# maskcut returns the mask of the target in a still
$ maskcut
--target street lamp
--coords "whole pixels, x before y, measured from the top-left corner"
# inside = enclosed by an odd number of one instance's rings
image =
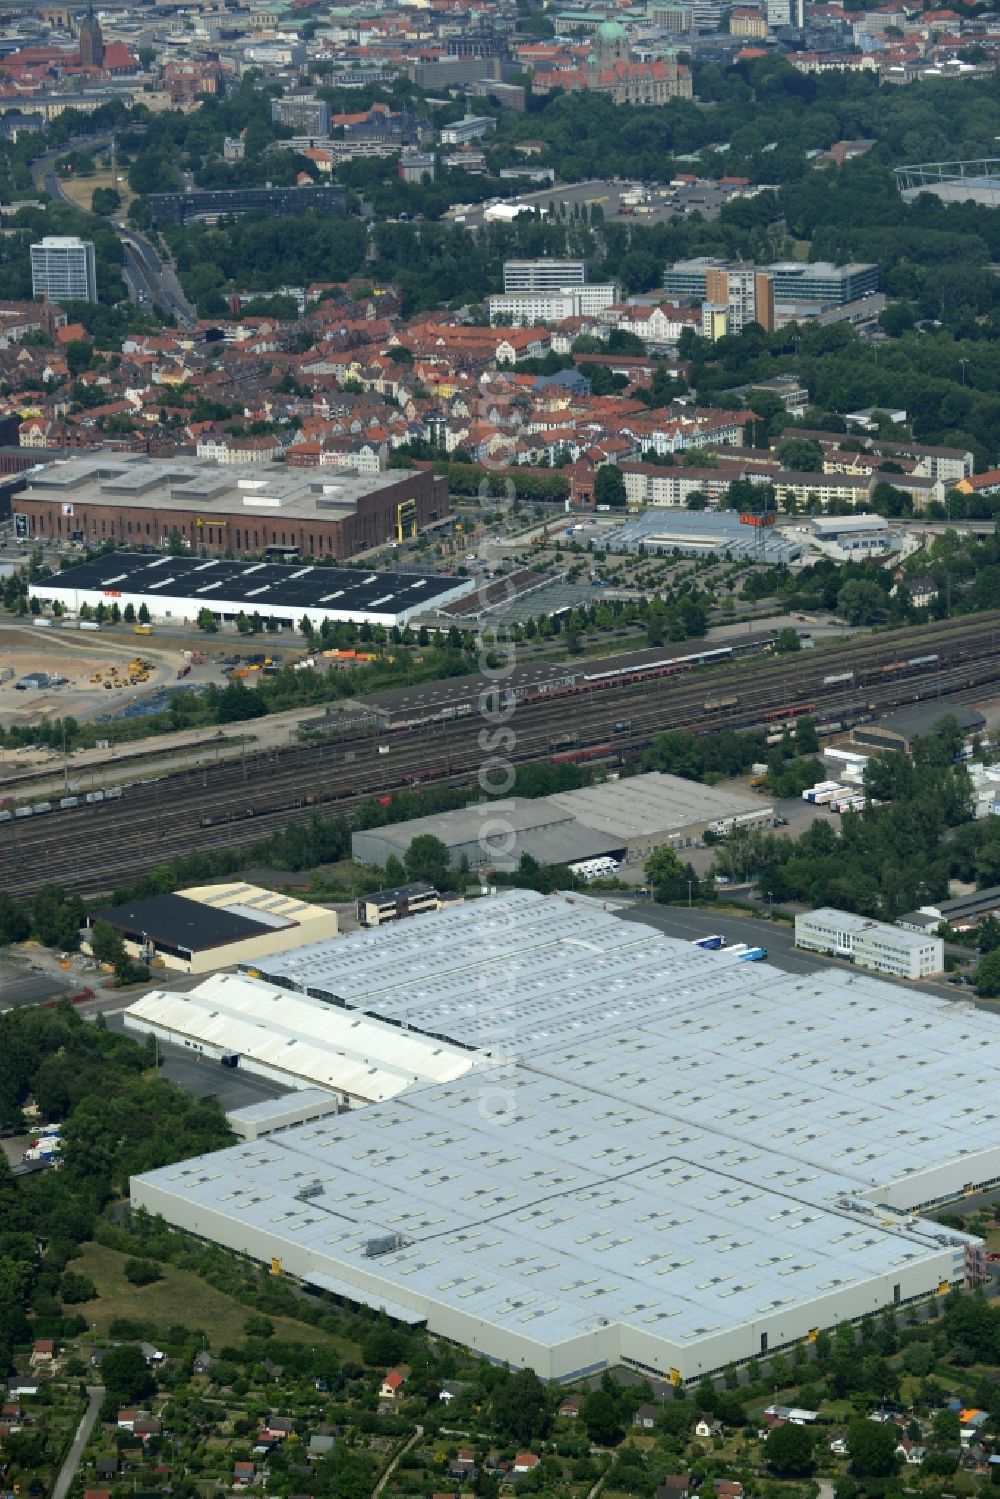
[[[689,879],[687,880],[688,892],[688,908],[691,909],[692,903],[692,891],[693,881]]]
[[[964,386],[966,383],[966,367],[969,361],[968,357],[963,356],[958,361],[961,367],[962,375],[962,382]]]

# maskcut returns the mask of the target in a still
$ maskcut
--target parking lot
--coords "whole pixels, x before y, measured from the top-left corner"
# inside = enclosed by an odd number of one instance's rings
[[[68,990],[78,990],[83,986],[76,976],[67,972],[62,982],[52,976],[8,963],[2,963],[0,967],[0,1011],[41,1004],[57,998]]]

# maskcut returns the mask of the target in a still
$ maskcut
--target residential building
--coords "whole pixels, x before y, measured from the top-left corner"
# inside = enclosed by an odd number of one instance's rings
[[[943,940],[928,935],[832,908],[820,908],[811,912],[797,914],[795,918],[795,942],[797,947],[850,960],[860,967],[910,980],[925,978],[944,971]]]
[[[732,334],[738,334],[751,323],[756,323],[768,331],[774,330],[774,296],[773,283],[770,275],[751,266],[707,267],[705,277],[705,297],[710,304],[725,305],[727,310],[727,331]]]
[[[45,236],[40,242],[32,245],[30,251],[33,296],[45,298],[50,301],[73,300],[97,302],[96,266],[94,244],[74,236]]]
[[[731,35],[760,39],[765,38],[769,32],[769,24],[766,14],[757,7],[745,6],[734,6],[729,13]]]

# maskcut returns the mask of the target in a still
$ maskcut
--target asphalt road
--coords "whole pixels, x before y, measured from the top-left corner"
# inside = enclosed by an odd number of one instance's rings
[[[216,1097],[223,1110],[235,1109],[279,1096],[291,1090],[290,1086],[238,1069],[223,1068],[220,1063],[191,1053],[184,1048],[161,1043],[159,1049],[162,1060],[161,1073],[195,1097]],[[108,1029],[124,1031],[122,1013],[105,1013]]]
[[[41,1004],[60,995],[71,987],[78,988],[82,985],[74,982],[74,976],[68,972],[62,982],[45,974],[35,973],[5,964],[0,967],[0,1011],[26,1006]]]
[[[82,1418],[68,1453],[53,1487],[52,1499],[66,1499],[102,1405],[105,1393],[104,1386],[88,1387],[89,1404]]]
[[[121,239],[125,253],[124,273],[131,298],[146,310],[157,306],[174,315],[181,325],[195,321],[196,311],[186,300],[172,268],[163,262],[146,236],[113,220],[111,224]],[[71,201],[63,192],[55,168],[56,161],[74,150],[96,150],[111,144],[112,134],[105,132],[75,138],[35,159],[31,165],[36,186],[48,193],[51,198]]]
[[[771,921],[765,916],[742,916],[703,908],[665,907],[643,900],[636,900],[620,913],[625,920],[640,922],[659,929],[669,936],[690,941],[711,934],[723,934],[728,945],[739,943],[765,947],[768,953],[768,961],[781,970],[793,973],[813,973],[820,969],[840,968],[848,972],[858,971],[848,962],[830,957],[800,951],[795,948],[793,927],[783,921]],[[928,992],[951,1001],[972,1001],[972,990],[958,988],[943,982],[927,981],[911,983],[900,982],[886,975],[860,970],[906,991]]]

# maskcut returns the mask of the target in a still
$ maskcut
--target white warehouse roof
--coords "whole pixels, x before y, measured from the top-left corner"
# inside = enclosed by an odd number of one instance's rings
[[[359,1011],[412,1027],[494,1055],[496,1064],[455,1080],[412,1087],[392,1100],[132,1179],[133,1201],[173,1222],[354,1299],[413,1319],[497,1359],[557,1378],[620,1361],[694,1380],[705,1371],[792,1343],[819,1328],[962,1281],[967,1241],[908,1210],[1000,1176],[1000,1112],[992,1079],[1000,1060],[1000,1029],[992,1016],[842,969],[787,975],[765,964],[733,964],[581,902],[518,891],[267,961],[279,983],[301,982]]]
[[[156,1032],[161,1038],[207,1051],[212,1055],[237,1052],[245,1066],[291,1083],[313,1084],[364,1103],[390,1099],[415,1082],[455,1080],[476,1065],[477,1059],[465,1048],[400,1030],[399,1026],[352,1014],[322,1001],[238,975],[222,973],[206,979],[190,992],[151,991],[129,1007],[124,1016],[125,1029]]]

